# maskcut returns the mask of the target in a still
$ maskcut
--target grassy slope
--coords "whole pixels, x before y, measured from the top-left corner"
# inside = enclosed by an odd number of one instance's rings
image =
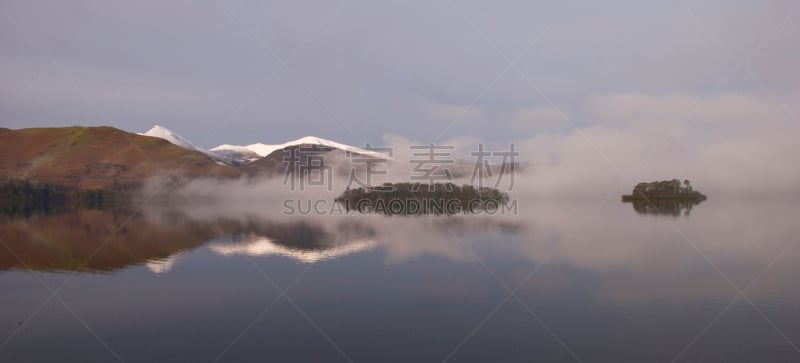
[[[179,175],[190,177],[207,176],[234,177],[241,175],[238,169],[217,164],[204,154],[179,147],[159,138],[144,136],[109,127],[66,127],[62,128],[33,128],[16,130],[0,129],[0,176],[22,178],[34,181],[69,185],[85,189],[95,189],[107,187],[116,183],[140,182],[148,177],[179,171]]]

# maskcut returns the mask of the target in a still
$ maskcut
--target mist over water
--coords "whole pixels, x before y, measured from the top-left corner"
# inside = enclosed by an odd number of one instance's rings
[[[705,142],[682,144],[680,133],[703,134],[709,122],[648,129],[637,123],[604,123],[549,133],[518,142],[520,168],[499,183],[516,207],[504,213],[479,213],[466,215],[392,216],[347,212],[333,201],[348,187],[350,160],[332,156],[332,183],[292,190],[281,174],[234,179],[150,180],[129,211],[88,210],[3,218],[0,236],[29,263],[26,267],[10,256],[3,260],[0,286],[37,286],[28,266],[47,283],[65,284],[64,299],[122,355],[133,360],[200,360],[221,355],[226,360],[248,360],[266,349],[278,360],[319,360],[341,355],[320,330],[354,361],[398,360],[518,360],[531,356],[588,361],[756,360],[789,361],[796,355],[792,342],[800,338],[800,294],[794,286],[800,249],[796,249],[798,208],[794,169],[773,167],[798,157],[788,137],[768,126],[732,123],[718,129],[745,141],[739,149],[709,131]],[[11,339],[0,358],[43,360],[75,356],[103,362],[108,356],[106,349],[88,350],[94,339],[68,311],[48,305],[46,318],[23,323],[34,305],[47,297],[47,290],[28,289],[14,296],[0,322]],[[690,179],[694,188],[709,197],[704,202],[643,205],[619,201],[638,182],[673,178]],[[414,166],[407,146],[422,143],[390,137],[386,141],[397,151],[374,183],[411,181]],[[459,171],[452,183],[473,184],[471,151],[476,140],[442,141],[452,146]],[[759,149],[762,143],[773,143],[786,151],[769,156]],[[679,130],[663,144],[656,141],[672,130]],[[31,349],[43,342],[55,348],[47,351]],[[485,145],[492,150],[507,150],[508,145]],[[69,345],[55,336],[74,336]],[[741,350],[726,349],[732,344],[748,348]],[[96,250],[90,264],[80,264]],[[663,100],[647,99],[651,107]],[[648,107],[633,112],[641,117]],[[146,332],[164,332],[157,338]]]
[[[0,5],[0,177],[0,362],[518,362],[796,362],[800,356],[800,224],[800,86],[800,4],[795,0],[709,1],[359,1],[48,1],[8,0]],[[462,188],[450,195],[436,188],[412,197],[406,184],[391,198],[489,199],[510,202],[496,211],[411,215],[346,208],[339,201],[386,200],[357,182],[369,179],[361,156],[343,152],[368,146],[392,150],[367,184],[450,182]],[[325,155],[321,183],[286,178],[281,160],[268,152],[302,146],[337,145]],[[640,182],[667,181],[667,187],[640,198],[623,198]],[[424,176],[447,167],[454,178]],[[513,161],[499,156],[509,151],[520,153]]]
[[[534,266],[544,260],[557,265],[563,264],[595,273],[624,273],[639,276],[648,275],[674,278],[670,274],[687,274],[703,271],[711,281],[716,281],[719,275],[700,254],[721,257],[713,263],[723,271],[730,266],[729,279],[744,287],[777,254],[792,243],[798,232],[793,217],[799,210],[795,202],[757,201],[746,199],[713,199],[693,206],[690,214],[657,213],[637,211],[632,204],[598,198],[594,200],[556,202],[532,199],[518,199],[518,215],[472,215],[413,217],[354,214],[343,215],[285,214],[282,206],[253,203],[228,207],[224,203],[184,205],[178,210],[181,216],[196,223],[230,220],[245,221],[254,225],[264,224],[307,225],[319,229],[331,246],[345,245],[353,241],[368,240],[384,254],[385,262],[395,264],[427,256],[443,257],[455,261],[476,261],[474,250],[487,249],[509,258],[526,260]],[[794,255],[787,249],[780,258],[791,261]],[[481,240],[492,236],[505,236],[487,243]],[[701,289],[690,293],[704,294],[715,290]],[[662,296],[678,296],[672,292]],[[652,292],[659,292],[656,284]]]
[[[417,217],[366,215],[284,215],[280,205],[259,200],[230,202],[198,198],[195,203],[148,204],[93,260],[101,265],[87,266],[69,281],[61,295],[121,353],[134,360],[192,359],[221,354],[232,340],[280,294],[261,272],[282,288],[293,286],[287,295],[355,360],[388,359],[443,359],[497,306],[500,310],[456,354],[464,360],[482,360],[481,352],[497,344],[508,348],[495,353],[511,361],[535,353],[556,357],[569,354],[525,308],[529,309],[580,357],[632,360],[671,360],[738,295],[737,287],[790,339],[800,337],[800,327],[792,318],[800,308],[800,295],[794,285],[800,249],[795,248],[797,203],[714,198],[694,206],[689,215],[640,213],[629,203],[600,199],[555,201],[519,199],[519,216],[472,215]],[[69,261],[58,262],[57,256],[72,255],[79,259],[104,241],[129,216],[98,210],[3,219],[2,238],[13,245],[49,284],[61,284],[77,266]],[[719,345],[748,338],[748,351],[722,356],[734,360],[771,356],[779,360],[793,356],[793,349],[745,299],[740,297],[682,357],[697,360],[719,355]],[[316,359],[329,355],[330,346],[292,305],[284,300],[268,312],[226,358],[236,360],[269,346],[274,357]],[[33,319],[2,352],[3,357],[47,358],[69,356],[72,350],[44,331],[73,336],[71,344],[92,360],[105,360],[107,351],[90,349],[93,339],[68,311],[51,302],[44,318]],[[17,292],[1,318],[9,335],[34,304],[46,297],[46,289]],[[6,260],[0,283],[9,287],[35,279],[23,266]],[[515,291],[525,305],[513,299],[502,304],[509,292],[503,286]],[[362,332],[379,328],[382,333],[365,341]],[[47,342],[53,350],[31,350],[31,345]],[[199,334],[193,326],[215,325]],[[407,343],[429,348],[408,351]],[[144,333],[154,329],[162,332],[158,338]],[[303,339],[288,340],[287,331]],[[101,278],[93,267],[105,271]]]

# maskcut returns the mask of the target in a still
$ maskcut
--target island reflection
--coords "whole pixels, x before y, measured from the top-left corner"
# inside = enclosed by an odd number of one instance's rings
[[[671,224],[656,219],[644,221],[622,203],[606,203],[598,213],[588,215],[596,206],[589,203],[520,202],[525,209],[525,216],[465,216],[393,217],[377,215],[333,216],[281,216],[280,210],[256,203],[151,206],[136,215],[104,210],[83,210],[52,214],[33,214],[29,216],[0,216],[0,239],[16,253],[0,253],[0,270],[19,270],[105,272],[136,266],[162,275],[203,259],[187,252],[201,249],[219,257],[217,263],[239,264],[238,258],[260,258],[266,265],[283,260],[299,264],[318,263],[352,263],[347,260],[367,253],[391,269],[426,261],[481,267],[485,262],[492,270],[511,262],[523,264],[514,281],[520,281],[545,260],[547,266],[531,280],[532,286],[556,284],[566,289],[582,280],[558,275],[562,265],[598,279],[596,292],[606,299],[632,301],[656,299],[724,298],[731,294],[731,286],[720,282],[720,276],[696,250],[701,249],[734,283],[745,286],[777,255],[785,250],[764,281],[791,281],[798,271],[790,261],[800,258],[800,249],[786,248],[796,236],[797,203],[791,202],[746,202],[720,199]],[[780,284],[763,283],[751,289],[751,296],[800,299]],[[693,284],[675,284],[677,276],[692,276]],[[784,217],[763,219],[765,215]],[[22,265],[15,254],[27,262]]]
[[[662,199],[660,200],[643,200],[623,201],[623,203],[631,203],[635,211],[640,214],[647,215],[656,215],[671,216],[675,217],[684,216],[689,217],[693,207],[703,202],[705,200],[683,199]]]

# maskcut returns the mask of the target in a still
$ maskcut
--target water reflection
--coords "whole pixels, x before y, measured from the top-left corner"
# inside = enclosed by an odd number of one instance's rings
[[[172,255],[166,258],[160,259],[153,259],[146,261],[145,265],[150,271],[156,274],[163,274],[169,272],[177,263],[179,259],[179,255],[175,254],[177,255]]]
[[[323,223],[315,223],[314,218],[301,221],[276,221],[250,217],[235,232],[213,243],[208,247],[214,252],[223,256],[243,255],[264,257],[273,255],[280,256],[304,263],[314,263],[345,256],[373,248],[376,244],[374,240],[376,231],[368,226],[347,220],[337,223],[333,229],[327,229]]]
[[[792,341],[800,338],[800,291],[796,287],[800,250],[795,245],[799,202],[714,199],[684,218],[641,218],[623,203],[520,201],[521,216],[471,216],[414,218],[367,215],[347,216],[282,216],[262,204],[203,204],[173,208],[155,207],[140,214],[94,210],[0,219],[0,237],[33,267],[42,270],[115,271],[104,275],[78,273],[63,291],[64,299],[127,361],[209,361],[218,356],[274,301],[274,306],[224,357],[232,361],[272,360],[330,361],[337,353],[304,316],[262,277],[273,279],[305,313],[356,361],[442,361],[509,293],[502,285],[519,288],[515,294],[582,359],[597,361],[671,361],[714,319],[718,322],[684,355],[688,361],[757,361],[767,355],[771,361],[791,360],[797,353],[748,302],[752,301]],[[559,361],[573,358],[516,300],[508,300],[463,347],[454,360],[505,361],[536,359]],[[44,310],[0,351],[1,361],[108,361],[107,353],[68,310]],[[0,319],[0,333],[8,337],[49,293],[30,273],[0,272],[0,285],[8,292]],[[0,253],[3,270],[25,268],[8,253]],[[64,275],[40,274],[49,284],[64,281]],[[739,293],[732,282],[747,294],[716,318]],[[727,351],[731,345],[746,347],[746,351]],[[79,265],[98,250],[84,267]],[[365,337],[364,331],[381,332]]]
[[[484,217],[467,221],[456,218],[437,218],[431,219],[407,218],[388,220],[385,216],[376,219],[336,218],[278,218],[251,215],[241,219],[226,218],[198,219],[185,215],[179,210],[160,210],[155,214],[136,214],[100,209],[89,209],[57,212],[53,214],[7,215],[0,221],[0,237],[20,258],[10,253],[0,254],[0,269],[28,269],[54,271],[60,270],[94,272],[113,271],[129,266],[142,264],[155,274],[163,274],[172,270],[184,252],[205,245],[213,252],[222,256],[246,255],[251,256],[279,256],[303,263],[314,263],[342,257],[372,249],[380,245],[399,252],[409,248],[414,255],[435,253],[457,258],[460,250],[450,251],[453,242],[444,234],[467,235],[494,229],[510,232],[516,231],[520,226],[506,222],[491,222]],[[445,237],[444,242],[434,242],[421,245],[416,242]]]
[[[677,217],[682,216],[689,216],[693,207],[703,202],[705,200],[687,199],[659,199],[655,200],[641,200],[623,201],[623,203],[631,203],[635,211],[640,214],[653,215],[663,215]]]
[[[212,251],[224,256],[243,254],[254,256],[278,255],[309,263],[338,257],[372,248],[376,244],[367,238],[375,233],[371,229],[351,223],[339,224],[336,235],[318,225],[306,222],[297,223],[248,220],[244,223],[234,220],[196,221],[176,216],[169,217],[162,215],[160,220],[108,210],[93,209],[66,211],[53,214],[7,215],[0,222],[0,237],[19,258],[10,253],[0,254],[0,269],[70,270],[92,272],[112,271],[133,265],[143,264],[151,271],[158,274],[169,272],[179,259],[181,253],[209,243]]]
[[[314,263],[333,259],[368,250],[375,247],[376,243],[371,240],[358,240],[331,247],[301,248],[283,245],[272,239],[256,235],[249,235],[236,242],[228,243],[224,242],[212,244],[208,247],[213,251],[224,256],[242,255],[255,256],[269,256],[274,255],[286,257],[304,263]]]
[[[195,222],[171,223],[156,223],[145,218],[111,211],[86,209],[52,214],[34,214],[24,217],[7,215],[0,217],[0,238],[19,258],[10,253],[0,253],[0,269],[75,270],[94,272],[110,271],[154,260],[168,261],[175,254],[201,245],[219,234],[213,226]],[[231,227],[221,223],[224,228]]]
[[[746,286],[798,233],[793,217],[799,208],[793,203],[715,201],[699,212],[687,214],[694,204],[680,203],[659,204],[651,209],[633,205],[640,214],[691,216],[675,222],[639,219],[622,203],[609,203],[592,215],[592,203],[520,203],[524,216],[481,216],[391,217],[376,215],[335,216],[280,216],[260,208],[238,211],[221,206],[212,206],[203,210],[193,207],[167,208],[160,206],[136,215],[102,210],[84,210],[48,215],[1,217],[0,236],[33,270],[111,271],[141,264],[155,274],[169,273],[184,262],[186,252],[202,247],[219,257],[243,256],[281,259],[299,263],[320,263],[377,250],[385,265],[398,266],[431,256],[453,262],[479,263],[483,259],[516,260],[535,266],[543,261],[556,266],[565,266],[605,277],[596,283],[595,295],[614,300],[682,299],[702,297],[726,297],[732,286],[720,283],[721,276],[698,251],[702,251],[728,279],[739,286]],[[786,298],[789,292],[774,285],[759,285],[750,294]],[[1,253],[0,270],[26,268],[12,253]],[[691,284],[673,284],[676,275],[691,276]],[[786,260],[798,256],[799,252],[788,248],[781,257]],[[785,268],[777,271],[785,274],[800,273],[799,269]]]

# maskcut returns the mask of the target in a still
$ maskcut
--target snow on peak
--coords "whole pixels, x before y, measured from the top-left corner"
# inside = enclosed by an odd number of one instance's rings
[[[210,150],[213,151],[219,151],[228,150],[240,152],[246,150],[252,151],[261,157],[264,157],[277,150],[283,149],[287,147],[303,145],[317,145],[329,147],[369,156],[386,159],[387,155],[382,153],[368,150],[317,137],[313,136],[307,136],[281,144],[270,144],[256,143],[245,146],[225,145],[220,145]]]
[[[190,142],[173,131],[167,128],[163,127],[159,125],[156,125],[144,133],[140,133],[140,135],[156,137],[166,140],[173,144],[184,148],[189,149],[205,152],[205,151],[197,147]]]
[[[169,129],[156,124],[151,129],[144,133],[138,133],[141,135],[155,137],[163,139],[177,146],[187,149],[204,153],[217,163],[228,165],[233,162],[225,155],[220,155],[203,149],[196,146],[186,139]]]
[[[306,145],[315,145],[324,146],[368,156],[385,159],[391,159],[385,154],[356,147],[313,136],[308,136],[280,144],[268,144],[258,143],[242,146],[224,144],[208,150],[197,147],[185,138],[165,127],[159,125],[155,125],[148,131],[139,135],[155,137],[163,139],[173,144],[186,149],[202,152],[218,162],[233,165],[240,163],[251,161],[258,158],[266,156],[277,150],[293,146]]]

